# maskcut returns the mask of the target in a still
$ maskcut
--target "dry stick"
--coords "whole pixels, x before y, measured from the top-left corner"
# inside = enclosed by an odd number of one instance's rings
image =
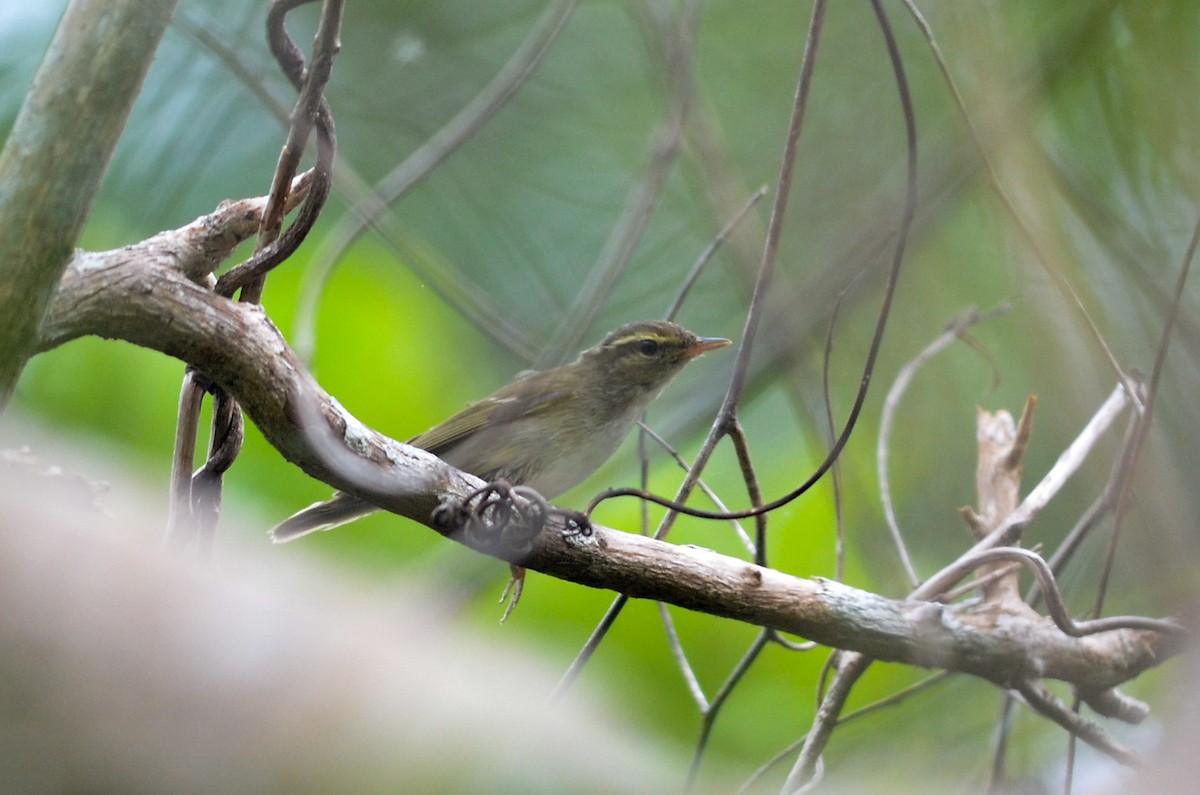
[[[1005,690],[1003,696],[1003,700],[1000,713],[997,718],[996,730],[992,746],[992,762],[989,769],[987,793],[1002,793],[1008,791],[1004,786],[1005,772],[1007,765],[1008,742],[1011,734],[1016,699],[1011,691]],[[1068,772],[1072,763],[1069,759],[1068,764]]]
[[[1187,633],[1184,627],[1172,621],[1133,616],[1116,616],[1077,622],[1071,617],[1051,570],[1045,561],[1033,551],[1017,547],[997,547],[972,553],[960,558],[950,567],[964,577],[980,566],[998,562],[1015,562],[1030,569],[1037,579],[1051,618],[1064,634],[1075,637],[1122,628],[1145,629],[1183,639]]]
[[[313,256],[313,266],[305,273],[300,290],[294,336],[296,349],[306,361],[312,358],[315,347],[317,309],[328,279],[353,244],[371,227],[393,249],[404,248],[397,235],[380,222],[381,217],[416,185],[481,129],[529,79],[558,39],[577,5],[577,0],[562,0],[549,6],[504,65],[474,98],[374,186],[360,189],[348,209],[325,237]],[[513,320],[511,311],[498,305],[488,293],[460,275],[419,268],[415,259],[409,262],[437,294],[456,307],[481,330],[530,362],[538,350],[531,336]]]
[[[891,431],[899,401],[906,391],[917,371],[926,363],[960,337],[967,328],[980,322],[993,313],[982,315],[972,307],[967,312],[951,321],[939,336],[899,371],[885,399],[876,449],[877,473],[885,518],[900,560],[910,580],[911,587],[916,588],[920,583],[897,521],[891,496],[889,469],[889,451]]]
[[[721,709],[767,644],[770,638],[770,630],[763,629],[756,635],[755,639],[731,672],[707,708],[703,710],[701,728],[687,776],[684,789],[686,794],[694,790],[705,750],[713,728]]]
[[[1101,493],[1088,507],[1079,518],[1047,561],[1052,572],[1057,576],[1062,572],[1085,539],[1112,507],[1125,470],[1131,462],[1131,444],[1137,429],[1139,418],[1132,414],[1119,453],[1111,468],[1108,479]],[[1035,608],[1041,597],[1040,587],[1036,579],[1024,596],[1024,602]]]
[[[729,696],[747,673],[768,641],[772,640],[777,633],[765,627],[756,637],[728,677],[712,703],[703,711],[702,729],[695,748],[687,782],[687,792],[693,788],[713,726]],[[742,425],[735,415],[727,428],[727,435],[734,447],[743,478],[751,504],[757,507],[762,504],[761,494],[755,470],[750,458],[749,448]],[[767,567],[766,550],[767,515],[759,514],[756,518],[756,540],[755,561],[757,565]]]
[[[646,443],[647,435],[642,429],[646,424],[646,414],[643,410],[642,416],[638,421],[639,431],[637,437],[637,453],[639,464],[639,483],[641,488],[649,489],[650,468],[649,451]],[[650,505],[646,503],[641,503],[641,512],[640,530],[643,535],[650,535]]]
[[[193,19],[186,13],[178,10],[170,22],[211,52],[255,97],[263,108],[286,128],[289,123],[287,106],[275,98],[266,88],[260,75],[247,66],[235,50],[231,49],[223,40],[206,28],[204,24]]]
[[[733,445],[742,478],[746,486],[748,497],[752,506],[757,508],[762,506],[762,496],[755,469],[751,460],[748,441],[743,427],[735,415],[730,420],[726,429],[726,435]],[[760,513],[755,516],[756,528],[754,561],[761,566],[767,567],[767,514]]]
[[[1200,239],[1200,218],[1195,225],[1178,275],[1172,304],[1160,338],[1146,396],[1145,410],[1135,431],[1129,449],[1131,458],[1117,491],[1114,512],[1114,523],[1108,551],[1092,613],[1098,616],[1102,611],[1110,574],[1114,561],[1118,542],[1129,502],[1134,472],[1153,417],[1158,390],[1165,363],[1166,355],[1178,316],[1184,289]]]
[[[688,294],[715,253],[751,209],[767,192],[766,187],[761,187],[726,224],[696,260],[666,314],[666,319],[674,319]],[[667,635],[667,644],[692,695],[700,705],[702,712],[708,710],[708,704],[675,627],[670,613],[660,601],[659,613]],[[691,467],[676,450],[644,422],[638,422],[638,448],[642,464],[642,488],[646,489],[650,463],[644,451],[644,437],[649,436],[670,454],[684,472],[691,472]],[[752,555],[757,555],[757,548],[738,521],[734,518],[731,522],[734,531]],[[697,484],[719,510],[728,510],[711,488],[701,479],[697,479]],[[624,605],[624,599],[618,597],[619,606],[611,605],[608,612],[614,620]],[[642,502],[642,526],[647,526],[649,519],[649,502]],[[605,636],[593,635],[597,643]]]
[[[731,513],[720,513],[690,508],[682,503],[694,484],[685,482],[673,501],[638,489],[609,489],[594,497],[584,512],[589,516],[603,501],[622,496],[633,496],[669,509],[668,519],[673,520],[675,513],[699,518],[723,520],[749,517],[769,513],[789,503],[808,491],[831,467],[848,441],[863,407],[889,315],[915,213],[917,195],[915,121],[910,97],[890,28],[886,28],[886,37],[900,87],[907,135],[908,170],[906,186],[906,201],[883,299],[865,362],[860,386],[842,432],[825,459],[805,482],[789,493],[759,507]],[[696,465],[703,467],[716,443],[725,432],[724,425],[734,416],[746,382],[750,358],[766,293],[773,278],[784,214],[786,210],[796,150],[811,78],[810,51],[815,58],[815,39],[811,28],[787,142],[761,268],[736,356],[730,386]],[[823,18],[824,4],[814,3],[813,19]],[[873,0],[879,15],[883,9]]]
[[[991,584],[1020,569],[1020,564],[1012,563],[995,569],[986,575],[978,576],[970,580],[966,581],[942,594],[935,601],[942,603],[951,603],[968,593],[984,589]]]
[[[167,543],[180,548],[186,545],[196,529],[193,513],[193,477],[191,473],[198,430],[199,410],[203,399],[204,389],[194,373],[188,371],[182,384],[171,480],[171,512],[168,519]],[[260,250],[264,247],[262,233],[268,216],[282,216],[279,203],[282,196],[285,209],[297,194],[299,183],[293,183],[283,190],[279,178],[282,172],[277,168],[267,206],[259,216]],[[212,39],[203,28],[188,21],[182,26],[201,42]],[[232,424],[222,427],[215,418],[211,434],[214,441],[219,438],[231,438]],[[205,481],[204,489],[210,492],[215,488],[210,481],[215,470],[215,462],[210,462],[206,472],[195,475]],[[190,274],[195,281],[210,280],[212,267]],[[307,200],[313,179],[310,171],[301,194]],[[263,92],[259,93],[268,108],[273,108],[276,104]],[[231,67],[237,75],[237,60],[231,62]],[[222,473],[233,462],[221,464]],[[221,48],[216,50],[220,58]]]
[[[280,124],[285,130],[290,129],[289,109],[271,95],[264,87],[262,81],[242,60],[237,54],[196,22],[183,15],[177,15],[172,21],[213,53],[222,64],[252,93],[258,98],[265,108]],[[333,184],[352,204],[358,196],[360,203],[370,192],[370,187],[342,157],[337,172],[331,175]],[[294,185],[289,196],[289,204],[296,197],[298,188]],[[386,241],[394,246],[396,241],[391,237]],[[524,358],[532,358],[532,347]],[[304,173],[311,178],[312,170]],[[303,198],[305,194],[301,193],[297,198]],[[327,234],[322,241],[329,239]]]
[[[563,315],[551,339],[534,362],[537,369],[561,362],[571,351],[576,350],[601,308],[605,305],[639,244],[666,185],[666,181],[682,149],[683,130],[691,104],[693,90],[692,55],[699,12],[699,0],[687,0],[682,7],[670,55],[666,119],[661,127],[652,134],[651,155],[642,177],[629,191],[621,213],[570,306]]]
[[[269,271],[286,259],[299,247],[314,224],[328,196],[336,147],[333,119],[323,95],[324,88],[331,75],[333,61],[340,48],[340,23],[345,0],[325,0],[315,41],[311,68],[305,68],[303,56],[287,34],[284,24],[285,15],[293,8],[316,0],[283,0],[273,5],[268,15],[268,38],[272,51],[285,74],[300,93],[292,114],[288,136],[275,170],[268,206],[264,213],[255,254],[246,262],[233,268],[219,279],[216,288],[219,295],[230,296],[241,288],[241,301],[257,304],[262,288],[261,281]],[[314,181],[297,218],[281,236],[289,188],[314,128],[317,132],[317,159],[314,169]]]
[[[265,109],[287,130],[291,129],[290,114],[288,108],[278,101],[266,90],[258,76],[241,60],[237,54],[196,22],[183,15],[177,15],[172,21],[198,42],[209,49],[226,68],[252,93],[258,98]],[[349,196],[365,196],[370,189],[354,169],[343,161],[335,174],[329,174],[331,183],[337,186],[340,192]],[[294,185],[288,195],[289,205],[296,204],[298,186]],[[297,226],[297,232],[309,228],[311,224]],[[311,179],[314,171],[310,170],[304,173]],[[300,193],[298,197],[303,199],[307,193]],[[288,213],[294,207],[289,206]]]
[[[847,431],[852,427],[865,398],[866,384],[871,372],[894,291],[910,229],[915,213],[917,197],[917,151],[915,117],[902,59],[887,16],[879,0],[870,0],[883,36],[894,74],[905,126],[907,159],[907,192],[903,218],[884,303],[868,360],[868,366],[860,392],[847,423]],[[823,749],[828,742],[837,719],[854,684],[869,664],[867,656],[861,654],[852,656],[841,664],[829,691],[814,719],[814,725],[784,785],[784,790],[795,790],[814,779]]]
[[[681,508],[690,513],[682,503],[689,495],[724,431],[732,407],[739,400],[747,375],[749,357],[765,297],[765,292],[773,274],[796,154],[815,61],[816,50],[825,9],[825,0],[815,0],[782,161],[762,265],[756,283],[755,291],[735,360],[734,373],[721,410],[698,454],[692,468],[677,491],[675,501],[660,500],[642,491],[624,491],[646,496],[652,501],[671,509],[664,517],[654,537],[660,541],[668,534]],[[629,599],[622,593],[612,603],[602,620],[567,670],[554,691],[556,696],[569,688],[589,659]],[[618,493],[610,490],[593,499],[586,510],[589,515],[606,495]],[[718,514],[713,518],[741,518],[731,514]]]
[[[680,100],[670,111],[670,118],[665,129],[655,134],[657,144],[643,178],[632,190],[627,198],[624,210],[611,232],[572,308],[568,311],[554,336],[556,341],[545,347],[537,361],[543,364],[561,359],[565,351],[574,346],[623,271],[644,231],[670,169],[679,151],[686,103]],[[569,688],[605,637],[623,610],[629,598],[624,594],[618,594],[552,692],[550,699],[555,700]],[[673,79],[672,84],[678,88],[679,83]],[[579,322],[579,317],[584,317],[587,322]]]
[[[839,721],[839,716],[854,685],[870,664],[870,658],[862,654],[844,654],[839,656],[836,672],[829,689],[814,717],[813,724],[806,736],[800,753],[783,786],[782,791],[790,793],[814,782],[822,753]]]
[[[1005,190],[966,109],[965,101],[951,75],[947,64],[930,27],[912,0],[902,0],[921,31],[950,90],[956,106],[963,119],[968,135],[978,154],[988,176],[989,183],[1036,259],[1050,276],[1058,289],[1074,304],[1118,379],[1130,393],[1136,395],[1134,380],[1120,365],[1079,295],[1058,265],[1041,245]],[[1139,411],[1144,410],[1135,396]]]
[[[981,409],[977,411],[976,434],[978,462],[975,475],[978,508],[962,507],[959,512],[970,528],[975,539],[981,538],[1000,524],[1019,504],[1024,466],[1037,405],[1036,397],[1029,395],[1016,424],[1007,410],[993,413]],[[982,592],[983,601],[996,606],[1015,609],[1021,604],[1018,574],[1014,572],[1007,576],[990,582]],[[981,567],[986,573],[1006,566],[1002,564],[986,564]]]
[[[635,196],[640,196],[638,203],[645,203],[653,199],[661,189],[668,169],[677,153],[691,93],[690,50],[694,43],[694,28],[698,20],[698,3],[688,2],[682,9],[678,35],[672,49],[670,83],[674,96],[666,129],[659,134],[662,144],[642,182],[627,202],[628,211]],[[618,594],[552,692],[551,699],[556,699],[571,686],[619,616],[628,600],[626,595]],[[614,229],[591,274],[613,273],[623,266],[615,254],[616,244],[623,240],[631,244],[644,228],[651,207],[645,206],[640,219],[627,213]],[[685,477],[698,479],[701,465],[697,462]],[[698,275],[706,260],[703,256],[691,270]],[[551,345],[543,353],[543,358],[554,356]],[[563,328],[564,333],[559,335],[560,343],[568,338]],[[586,285],[581,294],[593,292]]]
[[[286,144],[278,162],[268,199],[260,219],[255,256],[217,280],[215,291],[226,296],[243,287],[242,300],[257,303],[266,271],[288,257],[298,247],[313,225],[327,197],[335,144],[332,119],[322,93],[331,73],[332,61],[339,47],[338,37],[344,0],[326,0],[314,48],[313,68],[305,74],[303,57],[287,35],[283,21],[288,10],[311,0],[275,3],[268,16],[268,41],[283,71],[300,91]],[[213,450],[208,463],[184,487],[181,468],[192,464],[187,450],[194,451],[199,412],[184,409],[203,399],[198,380],[186,376],[180,400],[180,417],[177,427],[171,504],[176,508],[168,527],[168,541],[181,547],[193,529],[185,526],[184,517],[192,517],[187,524],[200,520],[194,513],[193,497],[198,488],[210,502],[204,523],[214,522],[220,499],[220,480],[239,452],[242,437],[240,411],[235,403],[219,401],[224,408],[213,413]],[[319,128],[318,159],[304,196],[304,203],[299,217],[281,238],[278,233],[287,209],[299,161],[314,124]]]
[[[1123,764],[1133,767],[1141,766],[1141,757],[1136,752],[1124,745],[1113,740],[1104,729],[1094,722],[1086,720],[1039,683],[1026,680],[1017,684],[1016,689],[1027,704],[1038,712],[1056,723],[1068,732],[1071,737],[1077,737],[1093,747],[1105,753]]]
[[[665,439],[652,428],[643,422],[639,422],[639,429],[649,438],[657,443],[676,463],[682,471],[687,472],[691,470],[693,465],[689,464],[683,456]],[[754,556],[757,550],[754,543],[738,520],[730,520],[730,524],[739,540],[743,545],[749,555]],[[719,510],[724,511],[728,510],[722,500],[707,484],[703,479],[697,479],[697,486],[704,495],[710,499]],[[642,503],[648,507],[650,503]]]
[[[954,676],[954,672],[941,671],[885,697],[843,715],[838,720],[839,726],[870,715],[885,708],[899,704],[911,697],[947,680]],[[774,767],[793,755],[801,746],[804,741],[804,737],[792,742],[755,770],[739,789],[739,793],[749,792],[754,785]]]
[[[667,320],[674,320],[691,290],[717,251],[756,204],[766,195],[767,187],[762,185],[726,223],[716,236],[699,256],[684,279],[664,317]],[[681,456],[643,422],[639,422],[640,430],[649,434],[687,471],[693,468],[685,464]],[[756,548],[738,521],[735,519],[730,521],[739,537],[752,555],[756,554]],[[728,511],[727,507],[707,486],[702,479],[697,479],[697,485],[714,503],[722,511]],[[648,516],[649,502],[643,502],[643,515]],[[647,486],[643,477],[643,490]]]
[[[698,768],[707,739],[724,697],[710,705],[706,699],[687,657],[667,607],[659,602],[660,616],[667,634],[668,643],[686,681],[701,710],[704,721],[689,777],[689,789],[694,780],[693,775]],[[754,193],[701,254],[689,272],[666,314],[666,319],[673,320],[697,280],[720,246],[753,207],[767,193],[765,185]],[[642,488],[647,489],[648,461],[642,447],[645,436],[649,435],[670,453],[686,473],[692,469],[670,445],[644,423],[640,421],[639,448],[643,450],[642,463]],[[738,520],[730,520],[735,531],[749,552],[758,561],[763,544],[757,544],[749,538]],[[747,475],[743,466],[753,504],[761,504],[761,497],[752,468]],[[697,486],[712,500],[719,510],[726,511],[726,507],[702,479],[697,479]],[[739,424],[736,439],[740,439],[738,461],[748,462],[749,453]],[[793,644],[770,630],[769,637],[790,648],[812,648],[815,644]],[[764,517],[756,517],[760,542],[765,536]],[[644,528],[648,522],[649,502],[642,502]],[[731,691],[734,681],[728,681],[721,692]],[[738,668],[748,672],[749,663]]]
[[[192,476],[191,491],[193,521],[197,531],[197,552],[200,557],[207,560],[211,559],[213,546],[223,490],[223,476],[237,458],[244,440],[244,420],[236,401],[225,392],[219,390],[215,392],[209,452],[205,464]]]
[[[592,587],[600,587],[810,638],[832,648],[851,648],[881,659],[964,670],[991,680],[1011,670],[1075,683],[1091,691],[1118,685],[1178,652],[1177,644],[1157,633],[1127,630],[1073,639],[1044,620],[1018,618],[987,631],[969,622],[931,622],[947,609],[940,605],[897,601],[828,581],[798,578],[708,550],[670,544],[598,526],[585,538],[554,514],[549,525],[515,561],[537,571]],[[485,484],[426,453],[374,432],[346,411],[319,386],[261,311],[223,298],[191,282],[172,266],[170,253],[146,258],[144,245],[99,253],[80,253],[68,269],[42,329],[41,350],[48,350],[86,334],[118,338],[196,364],[244,403],[264,436],[285,458],[313,477],[444,533],[430,514],[449,501],[463,499]],[[931,631],[937,635],[934,645],[948,653],[927,654]],[[479,539],[461,538],[463,542],[494,555]],[[1037,654],[1029,653],[1021,638],[1030,638]]]
[[[1084,462],[1093,448],[1130,401],[1124,386],[1118,385],[1038,484],[1031,490],[1013,513],[999,526],[967,551],[964,556],[995,547],[1011,545],[1019,536],[1024,527],[1033,520]],[[934,599],[951,587],[964,575],[953,563],[927,580],[910,595],[911,600]]]
[[[1131,287],[1136,287],[1141,295],[1165,317],[1172,300],[1172,292],[1169,285],[1164,288],[1159,282],[1159,273],[1156,269],[1161,232],[1155,227],[1148,231],[1132,227],[1129,214],[1122,206],[1110,211],[1095,199],[1099,193],[1091,183],[1083,183],[1077,175],[1064,173],[1060,162],[1048,158],[1047,164],[1063,198],[1070,202],[1069,208],[1087,225],[1087,231],[1097,239],[1099,248],[1106,253],[1111,252],[1119,259],[1122,271]],[[1176,335],[1181,344],[1189,344],[1194,348],[1200,340],[1200,323],[1187,312],[1178,318],[1179,324]],[[1129,305],[1137,301],[1127,293],[1123,298]]]
[[[1018,513],[1027,513],[1028,517],[1015,526],[1020,527],[1029,522],[1086,458],[1091,448],[1110,425],[1126,404],[1124,387],[1119,384],[1077,438],[1062,455],[1051,470],[1018,508]],[[994,789],[1001,781],[1011,715],[1012,698],[1006,697],[999,720],[990,775],[990,786]],[[1080,528],[1092,524],[1085,516],[1056,553],[1055,558],[1064,563],[1069,556],[1064,550],[1073,549],[1084,536]],[[1119,461],[1105,489],[1106,494],[1112,493],[1119,472],[1125,468]],[[1086,514],[1098,515],[1102,504],[1108,501],[1108,497],[1101,497]],[[966,555],[987,549],[983,544],[990,539],[985,539]],[[998,537],[1004,530],[1003,525],[988,538]],[[1013,537],[997,543],[1012,543]],[[1043,496],[1031,502],[1036,493]],[[1027,598],[1026,603],[1033,604],[1033,598]],[[934,585],[930,590],[945,588]],[[1123,451],[1121,461],[1127,458]],[[1072,543],[1071,537],[1078,539]],[[1010,521],[1006,525],[1013,526]]]
[[[684,279],[681,286],[663,318],[674,321],[688,295],[704,269],[721,246],[729,237],[754,206],[766,195],[768,188],[764,185],[754,192],[745,203],[726,224],[700,255]]]
[[[581,649],[556,685],[550,696],[551,701],[557,700],[567,691],[578,677],[623,610],[630,598],[624,593],[618,593],[601,618]]]
[[[708,709],[709,702],[684,650],[673,620],[670,615],[667,603],[659,601],[655,603],[659,611],[661,620],[668,638],[668,646],[681,672],[688,690],[693,699],[702,713]]]
[[[166,543],[180,547],[188,541],[187,529],[191,527],[192,502],[191,481],[195,457],[196,438],[204,392],[195,382],[197,375],[194,371],[186,369],[181,387],[177,420],[177,430],[172,458],[169,510],[167,526]]]
[[[767,292],[773,280],[782,228],[790,194],[792,176],[815,63],[816,49],[825,8],[824,0],[819,0],[814,5],[782,160],[764,252],[751,303],[736,354],[731,380],[721,407],[696,461],[696,477],[706,464],[716,444],[726,432],[725,426],[733,416],[745,387],[754,343]],[[664,538],[678,514],[713,519],[747,518],[776,509],[799,496],[822,476],[842,447],[837,445],[820,468],[799,488],[772,503],[746,511],[723,513],[699,511],[682,504],[694,486],[694,478],[685,479],[672,501],[637,489],[609,489],[593,498],[585,512],[589,515],[605,500],[621,496],[634,496],[670,509],[655,538]],[[894,290],[895,267],[868,358],[856,405],[860,409],[881,336],[882,324]],[[842,445],[848,437],[848,430],[843,432]],[[855,411],[847,427],[852,427]]]
[[[752,195],[743,206],[726,224],[700,255],[685,278],[665,316],[666,320],[674,320],[688,294],[720,246],[753,207],[766,193],[765,185]],[[671,651],[691,692],[698,701],[702,714],[707,711],[708,705],[677,633],[669,611],[660,601],[659,612]],[[649,463],[645,442],[647,436],[653,439],[672,456],[686,474],[692,469],[675,449],[647,425],[643,419],[639,423],[638,448],[641,465],[640,480],[642,490],[648,489]],[[730,520],[734,530],[750,554],[757,557],[757,547],[737,520]],[[702,492],[712,500],[719,510],[728,510],[724,504],[701,478],[697,483]],[[643,534],[648,534],[650,502],[641,502]]]
[[[1133,479],[1142,448],[1153,418],[1158,389],[1165,362],[1165,358],[1178,316],[1184,289],[1200,238],[1200,219],[1194,227],[1177,280],[1170,310],[1157,347],[1154,365],[1143,412],[1134,427],[1129,444],[1125,449],[1118,483],[1115,492],[1114,519],[1105,561],[1101,571],[1101,577],[1091,615],[1102,614],[1110,576],[1115,563],[1116,552],[1130,498]],[[1068,756],[1071,764],[1068,769],[1068,788],[1073,769],[1076,736],[1094,745],[1085,735],[1072,732],[1068,742]],[[1077,711],[1085,696],[1077,691],[1072,709]],[[1120,697],[1114,693],[1113,698]]]
[[[822,398],[829,444],[831,448],[836,444],[837,426],[834,415],[830,367],[833,357],[834,333],[844,300],[852,288],[867,270],[862,267],[854,276],[836,298],[827,329],[822,357]],[[831,470],[832,482],[831,481],[835,523],[835,560],[834,579],[840,582],[844,580],[846,551],[844,517],[842,498],[842,482],[840,461],[835,461]]]
[[[1079,545],[1112,503],[1113,486],[1122,461],[1127,457],[1122,453],[1114,467],[1104,491],[1089,507],[1079,519],[1047,563],[1054,575],[1058,575]],[[1000,791],[1002,784],[1009,734],[1011,730],[1013,709],[1015,701],[1007,690],[1003,697],[997,723],[988,792]],[[1040,584],[1036,579],[1022,600],[1031,607],[1035,607],[1041,596]],[[946,593],[945,600],[949,601],[956,597],[956,592],[974,583],[967,583]],[[1068,776],[1071,769],[1068,763]]]
[[[777,630],[772,629],[770,639],[776,645],[788,651],[799,652],[806,652],[815,650],[820,645],[813,641],[802,641],[804,642],[792,641],[784,636]]]

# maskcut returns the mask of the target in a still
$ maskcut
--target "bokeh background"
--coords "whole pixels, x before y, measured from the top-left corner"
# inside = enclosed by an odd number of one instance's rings
[[[440,0],[350,2],[329,96],[339,132],[339,191],[301,253],[270,277],[263,302],[275,323],[309,356],[320,383],[363,421],[399,439],[416,434],[530,366],[588,346],[621,322],[664,314],[691,265],[743,202],[777,173],[811,5],[786,2],[700,4],[682,83],[669,65],[683,11],[678,3],[594,0],[574,6],[537,69],[471,137],[434,167],[335,263],[325,235],[346,221],[355,184],[374,184],[437,133],[495,77],[552,7],[547,2]],[[1050,4],[1024,0],[1001,4],[921,3],[990,161],[1044,257],[1037,256],[992,187],[929,46],[900,3],[887,3],[913,93],[920,148],[919,206],[893,314],[862,421],[842,460],[847,582],[899,598],[909,589],[883,524],[874,454],[883,396],[898,370],[968,306],[1008,310],[971,331],[984,353],[958,344],[922,370],[901,405],[891,446],[892,496],[919,572],[928,576],[968,542],[957,508],[973,502],[975,407],[1018,411],[1029,394],[1040,398],[1027,476],[1032,486],[1115,385],[1115,373],[1076,305],[1056,286],[1046,262],[1072,284],[1120,366],[1148,373],[1198,209],[1200,8],[1169,1]],[[822,393],[822,349],[840,295],[830,372],[834,416],[844,418],[856,388],[902,212],[905,143],[896,83],[869,3],[830,4],[775,281],[741,414],[766,496],[786,492],[820,462],[827,444]],[[183,0],[147,80],[81,244],[90,250],[117,247],[186,223],[226,198],[265,194],[284,133],[278,111],[294,100],[263,44],[264,3]],[[383,590],[416,577],[455,584],[461,621],[482,635],[536,650],[564,670],[614,595],[531,575],[521,607],[502,629],[496,600],[508,573],[400,518],[378,515],[273,552],[313,560]],[[127,345],[88,338],[33,359],[0,426],[9,446],[36,426],[106,451],[161,491],[163,516],[182,364]],[[1197,300],[1189,284],[1110,588],[1111,612],[1177,613],[1194,598],[1197,575]],[[825,760],[832,781],[985,781],[999,694],[979,681],[958,678],[838,731]],[[630,721],[678,752],[694,744],[701,720],[671,657],[655,605],[632,603],[582,677]],[[705,766],[745,775],[807,729],[823,654],[769,649],[740,684],[716,724]],[[698,333],[737,338],[743,325],[771,202],[767,196],[706,268],[678,318]],[[227,478],[225,510],[265,545],[268,526],[329,492],[282,461],[251,428],[243,454]],[[770,563],[800,576],[834,575],[836,520],[828,481],[770,518]],[[723,393],[734,356],[726,350],[693,365],[650,411],[650,422],[687,456],[695,450]],[[0,7],[0,131],[9,129],[64,3]],[[700,682],[712,696],[753,637],[754,629],[672,610]],[[1052,549],[1103,486],[1120,443],[1116,432],[1029,531],[1026,542]],[[1009,775],[1034,789],[1057,775],[1067,740],[1041,720],[1018,712]],[[1134,746],[1152,748],[1170,711],[1171,665],[1129,685],[1157,708],[1149,726],[1113,729]],[[1072,609],[1090,605],[1109,540],[1103,527],[1062,580]],[[579,508],[597,489],[638,481],[633,440],[597,475],[558,502]],[[859,686],[852,705],[864,705],[923,677],[924,672],[877,664]],[[681,522],[671,539],[738,554],[741,547],[726,525]],[[627,264],[599,278],[637,197],[648,198]],[[732,507],[745,504],[731,452],[722,448],[706,477]],[[628,500],[602,508],[602,523],[637,531],[642,509]],[[671,493],[680,473],[654,452],[651,487]],[[674,152],[661,145],[682,97],[688,110]],[[296,13],[296,40],[308,43],[316,15]]]

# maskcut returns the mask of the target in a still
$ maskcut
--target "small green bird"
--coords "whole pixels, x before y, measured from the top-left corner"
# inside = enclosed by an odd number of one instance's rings
[[[640,321],[620,327],[568,364],[542,371],[529,371],[518,375],[514,381],[411,440],[410,444],[433,453],[453,466],[488,481],[504,479],[514,485],[525,485],[550,500],[584,480],[613,454],[647,406],[688,362],[711,350],[730,345],[729,339],[698,337],[675,323],[663,321]],[[339,491],[332,499],[310,506],[277,525],[270,533],[276,543],[287,542],[316,530],[326,530],[377,510],[376,505]]]

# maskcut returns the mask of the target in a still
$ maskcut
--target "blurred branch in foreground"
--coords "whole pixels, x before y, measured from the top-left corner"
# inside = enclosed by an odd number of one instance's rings
[[[576,700],[551,707],[536,694],[548,692],[554,679],[538,660],[480,641],[449,625],[435,587],[371,597],[331,577],[223,544],[221,567],[199,565],[157,545],[162,518],[141,507],[101,516],[88,489],[68,489],[77,479],[48,476],[9,455],[0,464],[0,710],[0,779],[6,792],[380,792],[411,791],[662,792],[674,781],[666,753],[604,725],[593,705]],[[77,466],[119,478],[110,465],[92,461]]]

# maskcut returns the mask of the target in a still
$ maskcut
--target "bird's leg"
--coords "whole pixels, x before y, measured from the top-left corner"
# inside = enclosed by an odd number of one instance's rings
[[[461,505],[444,504],[435,511],[434,519],[438,525],[460,530],[471,545],[508,558],[519,558],[532,550],[534,541],[544,528],[552,508],[541,495],[531,488],[513,485],[504,479],[497,479],[469,496]],[[510,563],[511,576],[500,599],[501,603],[508,602],[500,623],[505,622],[517,605],[523,592],[526,569],[518,564]],[[591,525],[585,516],[576,512],[563,512],[565,519],[565,533],[572,537],[591,535]]]
[[[516,607],[522,594],[525,581],[526,569],[516,564],[510,564],[510,578],[500,598],[500,603],[508,602],[500,620],[501,624],[505,623]]]

